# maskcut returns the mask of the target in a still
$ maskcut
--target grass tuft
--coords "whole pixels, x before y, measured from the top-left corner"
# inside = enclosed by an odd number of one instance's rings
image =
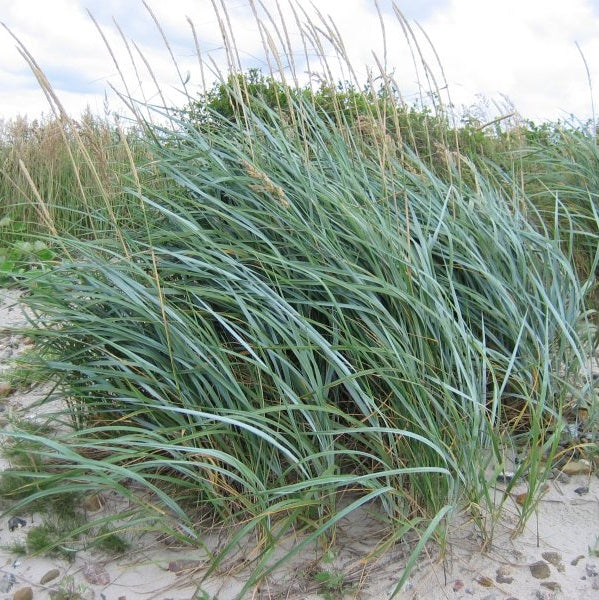
[[[72,536],[95,530],[100,544],[119,545],[111,530],[157,530],[206,551],[212,575],[242,546],[252,573],[240,595],[309,545],[332,539],[339,521],[363,506],[375,507],[388,532],[373,556],[414,532],[419,538],[393,593],[399,592],[428,539],[442,541],[453,510],[466,506],[488,544],[502,506],[511,497],[512,483],[502,493],[495,483],[516,452],[524,456],[515,475],[527,480],[529,492],[520,506],[520,527],[533,512],[571,413],[596,403],[586,363],[590,343],[587,304],[597,264],[597,211],[579,209],[581,201],[593,198],[590,167],[582,179],[564,157],[550,220],[539,203],[541,178],[521,186],[502,165],[462,154],[444,118],[415,112],[405,126],[406,109],[385,84],[380,95],[325,84],[319,92],[241,76],[233,70],[219,80],[217,96],[193,111],[160,110],[145,121],[140,155],[152,161],[136,169],[135,144],[118,138],[131,170],[115,204],[80,133],[67,127],[60,138],[82,154],[72,161],[76,174],[89,169],[100,207],[92,210],[88,195],[67,206],[83,229],[55,226],[51,203],[38,202],[60,258],[19,273],[25,302],[37,317],[28,331],[38,354],[26,357],[37,377],[55,381],[68,404],[53,437],[14,427],[5,436],[26,448],[35,468],[18,468],[29,494],[20,494],[15,507],[64,495],[114,490],[128,501],[128,511],[78,525]],[[228,532],[226,542],[214,548],[204,538],[217,526]],[[275,553],[279,542],[295,534],[301,540],[281,558]],[[325,570],[327,593],[340,593],[344,580]],[[584,238],[587,263],[580,269],[574,257]],[[35,173],[25,178],[41,200]],[[557,189],[570,191],[571,202],[560,201]],[[472,137],[472,148],[490,140]]]

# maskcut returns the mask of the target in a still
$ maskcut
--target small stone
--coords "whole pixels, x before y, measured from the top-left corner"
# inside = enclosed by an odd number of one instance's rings
[[[101,565],[92,563],[87,563],[83,570],[83,574],[87,582],[93,585],[108,585],[110,582],[110,577],[108,573]]]
[[[4,382],[0,381],[0,398],[3,398],[11,394],[12,390],[12,386],[7,382]]]
[[[570,481],[570,476],[565,473],[561,471],[556,475],[556,480],[560,483],[564,484],[568,484]]]
[[[13,596],[13,600],[32,600],[33,596],[33,591],[31,587],[25,587],[16,591]]]
[[[541,554],[542,558],[556,567],[559,572],[564,572],[565,568],[563,563],[561,553],[548,551]]]
[[[552,591],[561,591],[561,587],[559,583],[557,582],[552,581],[548,582],[542,582],[540,585]]]
[[[16,517],[11,517],[8,521],[8,527],[11,532],[22,527],[26,526],[27,523],[25,519],[21,518],[22,517],[14,516]]]
[[[513,577],[506,576],[501,574],[497,574],[496,579],[497,583],[504,584],[510,584],[514,581]]]
[[[40,585],[44,585],[53,580],[57,578],[60,574],[60,570],[55,568],[45,573],[40,580]]]
[[[507,471],[502,473],[498,474],[497,478],[497,482],[500,483],[509,483],[514,478],[515,474],[512,472]]]
[[[516,503],[522,506],[523,505],[527,502],[529,496],[528,492],[524,492],[522,493],[516,494],[514,497]]]
[[[545,579],[550,576],[550,572],[549,565],[543,561],[539,561],[529,566],[530,571],[533,577],[537,579]]]
[[[578,562],[582,559],[585,558],[585,555],[579,555],[569,563],[573,566],[577,566]]]
[[[587,563],[585,567],[585,571],[587,576],[590,577],[596,577],[599,575],[599,571],[597,570],[597,566],[593,563]]]
[[[587,494],[589,491],[589,487],[585,486],[582,486],[575,489],[574,492],[581,496]]]
[[[476,580],[481,586],[486,587],[491,587],[495,584],[494,583],[492,579],[486,576],[481,576],[476,579]]]
[[[457,592],[461,590],[464,586],[464,582],[460,579],[459,579],[455,581],[452,588],[454,592]]]
[[[584,474],[588,474],[591,469],[590,464],[582,460],[577,461],[572,461],[563,466],[562,472],[570,476]]]

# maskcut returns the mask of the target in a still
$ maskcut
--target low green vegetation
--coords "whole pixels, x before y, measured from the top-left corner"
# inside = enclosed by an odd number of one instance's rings
[[[117,555],[123,555],[131,548],[131,544],[121,535],[114,530],[107,527],[102,527],[97,534],[91,546],[93,548],[112,556]]]
[[[56,259],[56,253],[41,240],[35,240],[34,242],[26,241],[19,241],[0,248],[0,283],[6,284],[18,279],[25,271],[32,270],[39,270],[44,268]]]
[[[342,573],[336,573],[329,571],[319,571],[313,575],[313,580],[319,584],[319,595],[326,600],[333,600],[339,598],[343,598],[344,594],[351,593],[351,586],[348,586],[345,581],[345,575]]]
[[[42,554],[57,557],[71,561],[75,558],[76,550],[64,545],[65,531],[71,530],[63,524],[47,522],[29,529],[27,533],[26,545],[28,554]]]
[[[253,570],[241,595],[307,546],[333,538],[338,521],[360,508],[374,506],[386,528],[378,553],[415,531],[418,539],[393,592],[399,591],[428,539],[442,543],[450,515],[456,510],[469,510],[485,543],[491,543],[494,524],[515,483],[502,492],[494,485],[517,452],[516,478],[529,484],[518,527],[533,513],[568,419],[584,408],[589,430],[597,427],[596,399],[585,361],[595,342],[592,320],[599,234],[596,132],[554,125],[466,123],[457,128],[442,111],[404,106],[387,83],[378,89],[328,83],[313,91],[258,74],[230,72],[198,100],[128,137],[106,123],[88,122],[89,131],[66,126],[59,139],[77,152],[58,169],[76,180],[46,200],[59,171],[44,174],[45,157],[32,153],[27,178],[16,186],[15,142],[4,144],[3,196],[17,198],[2,216],[12,252],[21,252],[4,273],[27,291],[24,300],[40,321],[26,331],[37,347],[26,359],[36,378],[54,382],[68,405],[56,418],[70,423],[50,436],[16,426],[5,437],[26,448],[32,467],[20,466],[13,510],[63,495],[115,491],[128,501],[127,512],[91,520],[74,531],[96,531],[98,543],[123,552],[122,528],[158,531],[205,551],[211,576],[242,546]],[[322,592],[333,598],[344,590],[344,575],[323,569],[319,574]],[[204,530],[215,523],[229,534],[226,543],[215,548],[205,541]],[[283,558],[276,555],[277,544],[293,533],[301,539]],[[100,171],[93,151],[109,157]],[[47,242],[35,257],[35,238]]]
[[[90,588],[86,584],[78,583],[73,575],[68,575],[63,577],[57,589],[52,590],[48,593],[51,600],[82,600],[90,596]]]

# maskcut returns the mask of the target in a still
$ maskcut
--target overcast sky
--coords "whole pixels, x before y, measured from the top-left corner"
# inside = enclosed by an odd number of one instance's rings
[[[384,37],[374,0],[316,0],[294,4],[304,7],[314,25],[320,21],[309,7],[312,3],[325,19],[330,16],[341,34],[358,77],[364,77],[369,66],[378,74],[373,51],[392,74],[407,102],[415,102],[432,88],[421,66],[415,71],[412,54],[418,46],[444,99],[458,107],[475,105],[482,119],[509,111],[511,102],[523,116],[537,121],[576,118],[584,121],[591,116],[591,94],[584,59],[588,67],[592,84],[599,90],[599,0],[399,0],[395,1],[416,36],[411,46],[390,0],[378,0],[384,27]],[[36,59],[69,112],[77,116],[88,104],[94,112],[103,113],[105,94],[111,109],[122,110],[108,84],[125,91],[117,69],[87,10],[92,13],[110,45],[125,79],[128,91],[135,99],[156,103],[161,102],[145,62],[150,68],[168,102],[181,103],[184,99],[176,69],[160,34],[142,0],[0,0],[0,19]],[[147,0],[167,38],[188,91],[192,95],[201,89],[202,77],[188,16],[193,22],[205,64],[204,77],[210,79],[210,66],[226,70],[226,58],[218,20],[210,0]],[[0,30],[0,117],[8,118],[20,114],[34,118],[50,110],[44,96],[7,30]],[[243,69],[255,66],[268,69],[259,28],[248,0],[214,0],[214,4],[225,4]],[[307,72],[318,70],[316,62],[308,63],[288,0],[263,0],[263,4],[278,21],[279,8],[284,17],[296,73],[304,82]],[[335,52],[329,47],[323,48],[336,77],[347,76],[335,59]],[[314,61],[314,51],[308,47],[308,59]],[[268,21],[264,12],[260,12],[264,23]]]

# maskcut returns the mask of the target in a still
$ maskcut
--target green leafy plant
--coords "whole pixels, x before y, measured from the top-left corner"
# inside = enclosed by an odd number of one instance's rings
[[[0,247],[0,282],[16,279],[22,276],[26,271],[33,270],[40,270],[48,267],[56,259],[56,255],[53,249],[48,246],[41,240],[31,241],[22,241],[16,242],[9,247]]]

